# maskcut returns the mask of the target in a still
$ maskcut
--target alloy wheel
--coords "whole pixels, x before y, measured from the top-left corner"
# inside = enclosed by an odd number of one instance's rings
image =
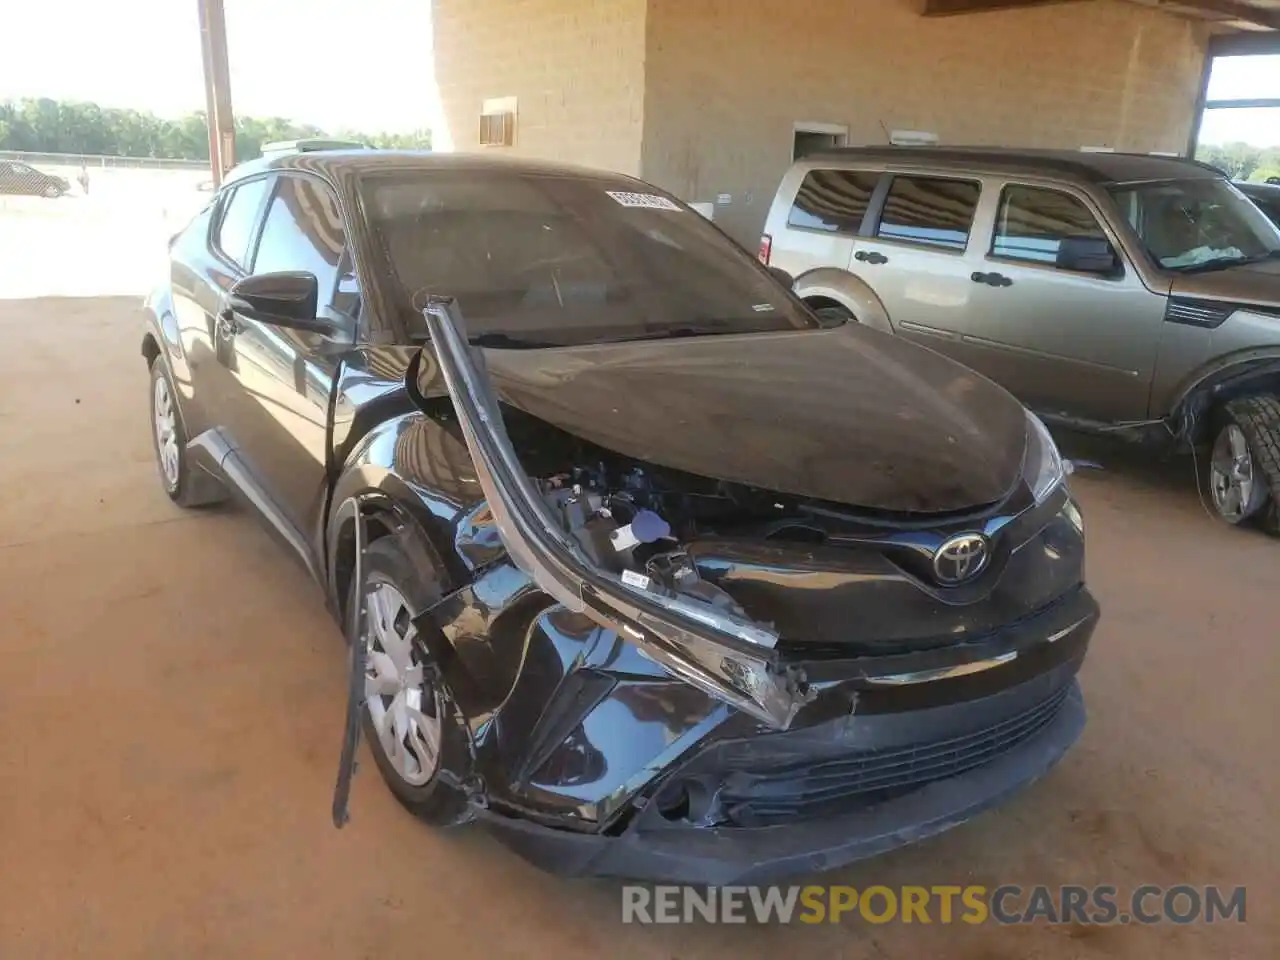
[[[1239,426],[1233,423],[1227,425],[1220,433],[1214,445],[1210,467],[1210,490],[1215,507],[1221,517],[1229,523],[1236,524],[1243,522],[1259,509],[1263,488],[1257,481],[1254,463],[1245,435]]]
[[[366,703],[373,726],[385,756],[399,777],[410,786],[423,786],[431,780],[439,765],[442,731],[441,721],[442,711],[437,691],[427,678],[415,648],[416,629],[405,598],[394,585],[374,579],[367,595],[367,609],[365,637],[367,664],[365,686]]]
[[[175,491],[179,482],[179,454],[176,427],[176,412],[166,378],[162,374],[155,377],[153,397],[153,414],[156,448],[161,470],[167,489]]]

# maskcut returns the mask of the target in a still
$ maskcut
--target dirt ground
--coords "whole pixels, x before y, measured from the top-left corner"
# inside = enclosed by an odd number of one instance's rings
[[[1277,841],[1280,543],[1218,526],[1204,514],[1183,466],[1164,472],[1114,464],[1075,477],[1090,536],[1089,576],[1105,613],[1082,677],[1091,718],[1081,743],[1052,774],[1002,808],[931,842],[822,878],[847,884],[1114,884],[1124,892],[1142,883],[1248,885],[1248,924],[1017,928],[847,923],[820,927],[621,926],[618,884],[550,880],[476,830],[433,833],[396,806],[368,762],[356,781],[352,824],[339,833],[328,822],[341,725],[344,662],[339,635],[307,577],[246,515],[229,510],[184,513],[162,496],[150,450],[136,299],[0,300],[0,808],[0,957],[282,958],[509,957],[734,958],[805,955],[862,958],[1275,957],[1280,846]]]

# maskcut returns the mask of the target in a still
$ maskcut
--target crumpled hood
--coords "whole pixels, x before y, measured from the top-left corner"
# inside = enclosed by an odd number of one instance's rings
[[[661,466],[783,493],[886,511],[931,513],[963,510],[1003,499],[1019,479],[1026,442],[1026,421],[1022,406],[999,386],[936,353],[867,328],[851,325],[829,330],[675,339],[534,350],[485,350],[489,381],[502,401],[609,450]]]

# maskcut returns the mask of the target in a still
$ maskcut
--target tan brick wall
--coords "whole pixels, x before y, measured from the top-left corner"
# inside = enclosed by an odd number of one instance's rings
[[[478,150],[480,108],[485,98],[518,97],[517,142],[507,153],[559,160],[638,174],[642,134],[646,0],[432,0],[435,68],[448,138],[456,150]]]
[[[1165,13],[1111,0],[937,19],[921,18],[919,0],[648,0],[645,119],[641,175],[690,200],[712,200],[721,192],[733,195],[732,206],[717,208],[716,221],[744,243],[754,244],[779,179],[789,163],[794,122],[815,121],[848,125],[851,143],[885,143],[885,128],[937,132],[942,142],[1077,147],[1087,144],[1141,151],[1180,151],[1187,140],[1204,57],[1204,28]]]

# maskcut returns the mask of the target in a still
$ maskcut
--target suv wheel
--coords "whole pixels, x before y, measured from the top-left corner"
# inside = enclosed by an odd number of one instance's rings
[[[811,310],[820,320],[836,325],[847,323],[856,323],[857,319],[851,312],[844,307],[837,304],[832,304],[828,301],[824,304],[809,304]]]
[[[1268,394],[1236,399],[1224,405],[1220,428],[1213,446],[1208,471],[1208,483],[1212,500],[1219,517],[1230,524],[1237,525],[1262,515],[1263,526],[1273,535],[1280,535],[1280,398]]]
[[[347,610],[364,596],[367,607],[362,636],[347,639],[364,644],[366,657],[364,732],[381,775],[401,804],[424,821],[439,826],[456,824],[469,819],[465,796],[453,786],[458,772],[467,770],[468,751],[451,695],[417,641],[416,616],[434,600],[411,559],[392,534],[369,545],[364,557],[365,585],[352,584]]]

